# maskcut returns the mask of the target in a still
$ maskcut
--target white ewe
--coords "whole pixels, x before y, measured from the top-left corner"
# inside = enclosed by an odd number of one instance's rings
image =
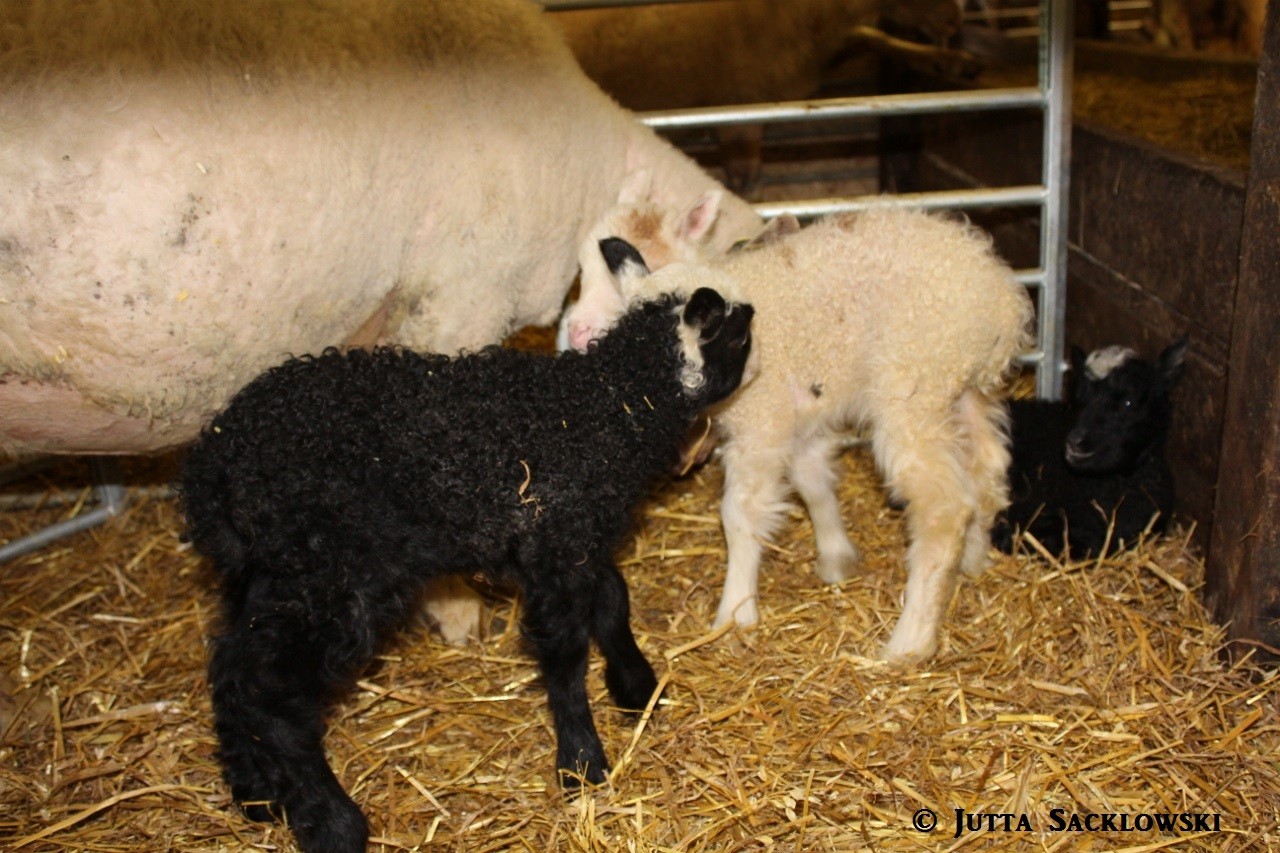
[[[574,277],[578,243],[614,200],[625,174],[641,165],[653,170],[659,196],[677,206],[718,185],[686,158],[633,119],[586,78],[540,8],[526,0],[276,0],[44,0],[0,3],[0,452],[146,453],[186,443],[238,388],[289,353],[315,353],[330,345],[392,343],[447,353],[491,344],[524,324],[553,322]],[[725,245],[760,228],[760,220],[743,202],[725,197],[732,221],[720,223]]]

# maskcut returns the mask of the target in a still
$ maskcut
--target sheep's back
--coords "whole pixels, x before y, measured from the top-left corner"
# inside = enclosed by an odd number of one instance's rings
[[[825,392],[811,402],[821,410],[825,400],[858,400],[877,393],[934,392],[941,399],[951,399],[967,386],[990,392],[1002,381],[1014,356],[1029,343],[1030,300],[1005,263],[994,254],[989,236],[962,222],[923,212],[887,208],[820,221],[786,238],[729,260],[728,265],[757,309],[755,335],[761,361],[760,388],[743,393],[774,400],[790,384],[793,393],[814,387]]]
[[[484,569],[547,558],[562,559],[567,542],[590,551],[611,547],[629,523],[628,510],[642,495],[656,473],[675,463],[677,441],[693,415],[679,388],[675,350],[667,339],[665,362],[653,337],[670,336],[671,313],[658,307],[643,318],[627,318],[632,333],[610,343],[610,353],[548,357],[493,347],[456,359],[390,348],[291,359],[250,382],[203,432],[186,459],[180,487],[193,543],[231,575],[251,552],[268,561],[275,554],[295,554],[316,536],[353,551],[402,552],[415,541],[443,566]]]

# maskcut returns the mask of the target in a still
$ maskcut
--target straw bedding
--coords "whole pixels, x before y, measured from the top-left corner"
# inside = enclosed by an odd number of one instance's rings
[[[394,644],[335,713],[327,740],[332,764],[375,828],[372,850],[799,851],[1000,849],[1257,850],[1280,847],[1277,670],[1222,662],[1221,635],[1197,602],[1203,566],[1188,552],[1186,531],[1104,564],[1059,565],[1041,556],[1002,557],[978,583],[963,583],[945,626],[941,651],[925,668],[895,669],[870,659],[899,610],[904,543],[899,514],[885,503],[867,454],[848,450],[841,498],[867,571],[836,589],[815,580],[809,526],[799,513],[772,549],[762,579],[762,627],[707,637],[725,562],[716,512],[720,475],[713,466],[666,486],[645,509],[634,542],[619,556],[632,588],[637,636],[667,689],[660,708],[636,721],[608,707],[598,658],[588,678],[601,736],[616,767],[610,786],[568,803],[553,785],[554,743],[543,692],[513,626],[513,602],[495,596],[491,637],[464,648],[447,647],[421,627]],[[239,818],[218,775],[203,666],[213,601],[208,570],[180,541],[175,501],[139,491],[123,519],[0,568],[0,689],[12,698],[0,711],[0,848],[35,851],[292,850],[287,832]],[[1221,814],[1217,833],[1136,831],[1051,832],[1053,808],[1080,813],[1203,812]],[[1028,815],[1032,831],[983,830],[955,838],[955,810]],[[0,513],[0,541],[73,511],[33,509]],[[941,816],[932,836],[912,828],[912,817],[924,807]]]

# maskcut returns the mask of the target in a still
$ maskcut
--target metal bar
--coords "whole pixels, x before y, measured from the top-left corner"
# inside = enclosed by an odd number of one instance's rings
[[[726,126],[730,125],[863,117],[871,117],[1026,108],[1043,108],[1045,104],[1043,90],[1036,87],[1015,87],[990,90],[862,96],[785,102],[647,112],[637,115],[643,123],[656,130]]]
[[[1038,318],[1038,339],[1041,350],[1049,354],[1037,370],[1036,395],[1044,399],[1061,399],[1063,383],[1062,355],[1065,347],[1066,268],[1068,255],[1069,171],[1070,161],[1072,52],[1073,48],[1073,0],[1046,0],[1042,8],[1039,56],[1039,76],[1045,102],[1042,172],[1042,183],[1047,192],[1041,214],[1040,265],[1047,273],[1040,291]]]
[[[670,4],[708,2],[708,0],[540,0],[542,6],[548,11],[568,11],[585,9],[639,6],[666,5]]]
[[[1025,6],[995,9],[977,9],[965,11],[962,16],[962,20],[969,21],[993,21],[1013,19],[1031,19],[1036,17],[1038,13],[1038,4],[1030,4]]]
[[[94,491],[97,504],[95,508],[70,519],[59,522],[17,539],[0,548],[0,563],[34,552],[57,540],[99,525],[120,514],[127,503],[126,489],[120,482],[118,470],[113,459],[98,457],[91,462],[94,477],[97,482]]]
[[[1014,277],[1021,283],[1029,288],[1037,288],[1042,287],[1045,277],[1045,270],[1041,269],[1022,269],[1014,271]]]
[[[1042,367],[1045,361],[1045,354],[1042,349],[1024,353],[1015,358],[1016,363],[1024,367],[1033,367],[1039,369]]]
[[[883,195],[874,195],[755,203],[752,208],[765,219],[788,213],[800,218],[810,218],[839,213],[864,210],[875,207],[909,207],[932,210],[941,209],[975,209],[1041,205],[1045,197],[1045,190],[1039,186],[1017,186],[1013,187]]]

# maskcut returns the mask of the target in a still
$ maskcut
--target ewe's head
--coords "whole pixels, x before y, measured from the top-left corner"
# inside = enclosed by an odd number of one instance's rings
[[[617,202],[592,229],[580,247],[579,260],[581,270],[579,300],[562,316],[557,341],[557,348],[584,351],[590,341],[604,335],[623,311],[626,303],[600,252],[600,241],[610,237],[620,237],[636,248],[649,269],[657,270],[675,261],[691,261],[700,258],[719,213],[723,193],[714,190],[703,194],[689,207],[682,209],[664,207],[650,200],[650,176],[647,170],[639,170],[629,175],[619,194]]]
[[[753,371],[751,321],[755,311],[750,304],[725,298],[736,291],[733,280],[726,274],[705,266],[677,263],[651,274],[636,248],[620,238],[611,237],[601,241],[599,249],[610,275],[627,299],[628,306],[667,298],[672,300],[679,317],[677,326],[683,366],[681,380],[686,392],[705,407],[728,398]]]
[[[1066,439],[1065,453],[1068,464],[1079,472],[1106,473],[1132,469],[1145,451],[1159,448],[1166,433],[1170,417],[1169,395],[1181,372],[1188,344],[1185,337],[1167,347],[1154,364],[1142,359],[1131,349],[1115,346],[1097,350],[1087,356],[1076,347],[1072,352],[1072,364],[1075,375],[1074,403],[1076,408],[1075,422]]]

